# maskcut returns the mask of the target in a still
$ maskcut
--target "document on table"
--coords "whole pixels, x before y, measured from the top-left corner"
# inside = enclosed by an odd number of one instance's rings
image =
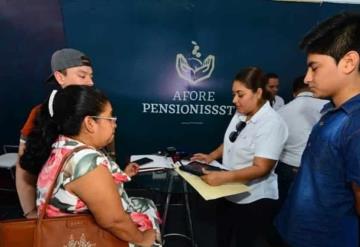
[[[153,160],[153,161],[146,164],[140,166],[139,172],[158,171],[160,170],[173,169],[173,165],[172,167],[173,162],[171,158],[169,157],[162,156],[158,155],[145,154],[143,155],[131,155],[130,160],[132,162],[142,158],[149,158]]]
[[[180,170],[179,168],[180,164],[177,163],[173,166],[175,166],[175,171],[193,187],[205,200],[210,200],[219,198],[232,195],[246,192],[250,189],[245,185],[241,183],[231,183],[225,184],[218,186],[211,186],[204,182],[200,177]]]

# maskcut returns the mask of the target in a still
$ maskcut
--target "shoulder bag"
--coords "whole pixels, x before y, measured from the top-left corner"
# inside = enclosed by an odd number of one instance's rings
[[[55,180],[51,186],[47,195],[44,206],[38,219],[21,219],[0,221],[0,247],[100,247],[104,246],[109,247],[129,247],[128,243],[118,238],[98,225],[91,214],[79,214],[71,216],[66,216],[49,218],[45,218],[45,212],[54,189],[57,178],[63,166],[75,152],[88,147],[81,146],[74,149],[65,155],[57,171]]]

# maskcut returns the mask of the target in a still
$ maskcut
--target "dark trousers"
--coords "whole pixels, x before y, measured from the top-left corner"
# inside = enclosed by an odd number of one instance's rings
[[[298,168],[289,165],[280,161],[279,161],[275,170],[275,172],[278,176],[278,181],[279,199],[277,202],[276,211],[276,215],[281,209],[281,208],[287,197],[290,189],[297,174]],[[290,246],[286,244],[281,238],[274,225],[270,230],[269,233],[269,237],[268,239],[271,246],[282,247],[286,247]]]
[[[216,219],[217,227],[217,239],[218,247],[230,247],[234,238],[236,247],[254,247],[256,240],[266,238],[266,234],[272,225],[276,206],[276,200],[268,199],[262,199],[249,204],[237,204],[224,199],[218,199]]]
[[[279,161],[275,170],[275,172],[278,176],[278,180],[279,198],[279,208],[280,208],[286,199],[288,195],[290,187],[291,187],[294,180],[297,174],[298,168],[289,165],[280,161]]]

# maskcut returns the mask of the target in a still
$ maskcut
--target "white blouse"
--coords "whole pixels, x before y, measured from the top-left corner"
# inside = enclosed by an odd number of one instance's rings
[[[242,169],[251,166],[255,157],[268,158],[266,159],[278,160],[288,136],[288,130],[286,124],[276,111],[270,105],[267,101],[253,116],[246,124],[246,127],[241,131],[236,140],[232,143],[229,139],[230,133],[236,130],[236,126],[239,121],[245,121],[246,116],[236,112],[233,117],[225,133],[224,140],[223,161],[223,165],[232,170]],[[278,199],[277,175],[275,174],[273,169],[268,176],[262,178],[253,180],[247,183],[250,189],[248,193],[243,193],[227,197],[227,199],[235,203],[242,204],[250,203],[263,198]]]

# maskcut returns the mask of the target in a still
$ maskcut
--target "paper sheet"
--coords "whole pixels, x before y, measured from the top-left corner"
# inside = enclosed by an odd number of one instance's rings
[[[179,164],[175,164],[175,168],[176,172],[192,186],[205,200],[210,200],[219,198],[231,195],[247,192],[249,189],[247,186],[241,183],[231,183],[218,186],[211,186],[202,181],[200,177],[191,174],[180,170],[179,168]]]
[[[131,155],[130,160],[131,161],[137,160],[138,159],[147,157],[148,158],[152,159],[153,161],[151,162],[140,166],[140,168],[139,172],[152,171],[162,170],[167,169],[173,169],[172,163],[173,163],[171,158],[163,156],[157,155],[145,154],[143,155]]]

